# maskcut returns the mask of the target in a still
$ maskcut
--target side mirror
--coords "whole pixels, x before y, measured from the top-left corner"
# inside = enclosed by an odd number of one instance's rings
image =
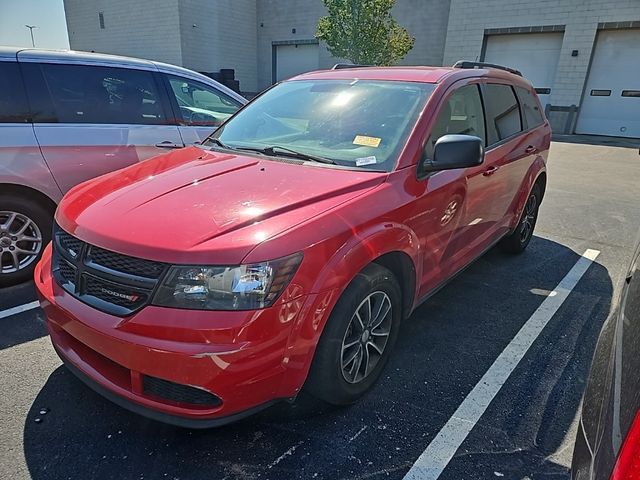
[[[433,159],[425,158],[422,163],[422,170],[424,173],[436,171],[471,167],[481,165],[484,159],[484,152],[482,141],[479,137],[467,135],[460,135],[448,134],[438,139],[434,148]]]

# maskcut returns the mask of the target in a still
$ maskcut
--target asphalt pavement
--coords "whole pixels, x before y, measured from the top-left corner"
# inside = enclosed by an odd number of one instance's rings
[[[295,405],[280,404],[234,425],[206,431],[192,431],[164,425],[124,411],[87,388],[61,365],[48,340],[41,311],[37,308],[2,318],[3,311],[35,300],[31,283],[0,291],[0,477],[10,479],[352,479],[403,478],[521,329],[588,248],[601,252],[544,328],[443,469],[440,479],[567,479],[581,396],[598,332],[619,289],[640,224],[640,158],[635,148],[554,142],[550,156],[547,189],[535,235],[526,253],[514,257],[492,250],[424,304],[404,323],[393,355],[379,384],[358,404],[345,408],[329,408],[304,397]]]

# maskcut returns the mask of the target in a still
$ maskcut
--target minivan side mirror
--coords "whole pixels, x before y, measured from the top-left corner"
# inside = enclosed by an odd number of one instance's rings
[[[483,141],[478,137],[469,135],[447,134],[438,139],[435,145],[432,159],[426,158],[422,160],[421,171],[425,173],[443,170],[447,170],[477,166],[482,164],[484,159],[484,154]]]

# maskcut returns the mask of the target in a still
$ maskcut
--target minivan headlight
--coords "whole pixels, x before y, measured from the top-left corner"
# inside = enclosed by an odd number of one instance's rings
[[[152,303],[158,306],[202,310],[253,310],[271,306],[288,285],[302,260],[302,254],[298,253],[290,256],[271,261],[254,264],[234,266],[175,266],[170,268],[162,284],[155,295]]]

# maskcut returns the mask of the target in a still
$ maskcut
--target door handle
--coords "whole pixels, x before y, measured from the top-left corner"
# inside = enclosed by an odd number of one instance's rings
[[[483,176],[489,176],[494,174],[494,173],[500,168],[496,166],[492,166],[488,168],[483,172]]]
[[[162,141],[164,142],[156,143],[155,145],[156,147],[163,148],[183,148],[184,145],[180,144],[177,144],[170,141]]]
[[[538,152],[538,148],[532,145],[530,145],[525,149],[525,153],[528,155],[530,155]]]

